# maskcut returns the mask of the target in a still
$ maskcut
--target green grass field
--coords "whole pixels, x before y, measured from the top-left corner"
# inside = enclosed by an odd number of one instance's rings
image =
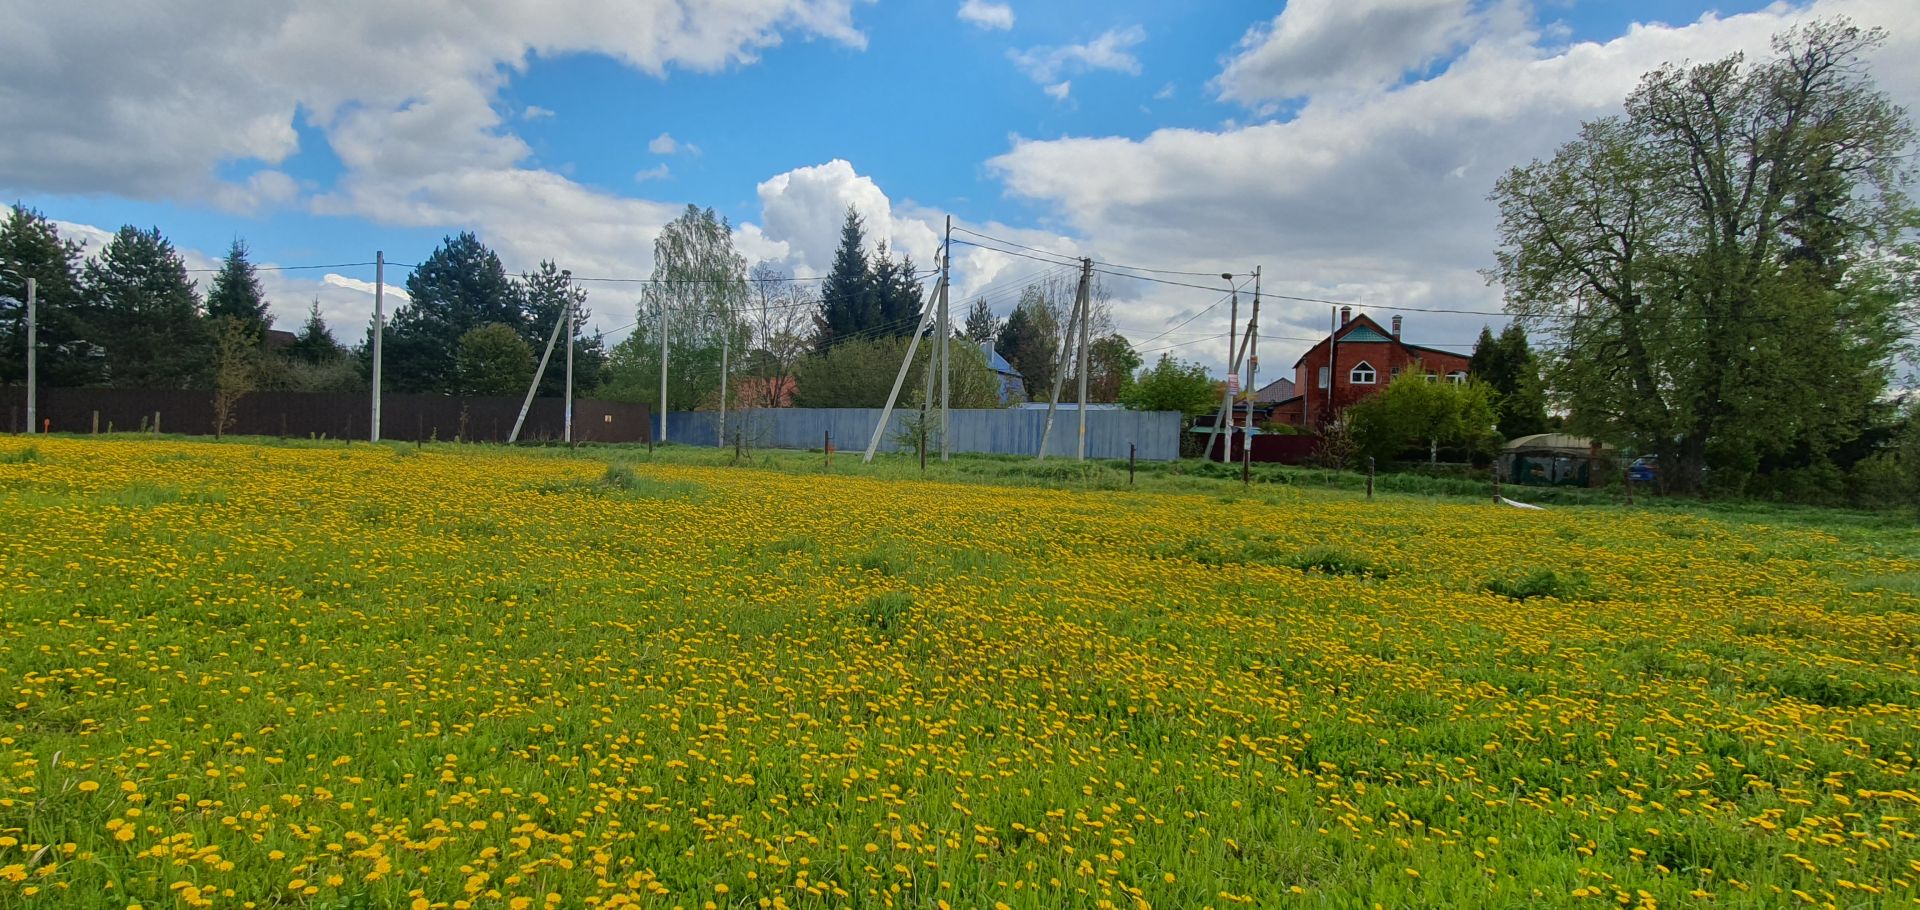
[[[1154,466],[1128,488],[1125,467],[972,457],[934,466],[802,453],[611,450],[0,437],[0,668],[7,690],[0,762],[0,907],[1187,907],[1894,906],[1920,897],[1914,769],[1920,696],[1920,533],[1899,517],[1752,507],[1618,506],[1602,492],[1538,513],[1491,505],[1465,482],[1413,477],[1366,502],[1346,477],[1269,469],[1247,488],[1205,466]]]

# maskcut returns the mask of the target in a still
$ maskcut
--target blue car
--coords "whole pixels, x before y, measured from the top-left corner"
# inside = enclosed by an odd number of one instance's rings
[[[1657,479],[1659,471],[1658,456],[1646,456],[1633,460],[1628,469],[1628,478],[1634,482],[1652,482]]]

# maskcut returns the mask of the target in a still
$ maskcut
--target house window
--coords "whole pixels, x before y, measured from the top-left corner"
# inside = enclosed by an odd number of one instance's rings
[[[1320,366],[1318,372],[1318,388],[1327,388],[1329,380],[1329,367],[1325,366]]]
[[[1350,383],[1361,385],[1375,384],[1377,377],[1376,371],[1368,362],[1362,361],[1354,366],[1350,372]]]
[[[1448,381],[1454,384],[1458,385],[1462,384],[1466,381],[1467,375],[1464,371],[1452,371],[1447,374]]]
[[[1438,374],[1432,371],[1425,372],[1425,381],[1432,384],[1438,380]]]

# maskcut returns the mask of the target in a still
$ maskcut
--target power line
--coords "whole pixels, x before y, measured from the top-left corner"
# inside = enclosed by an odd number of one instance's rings
[[[956,226],[955,230],[977,237],[1036,253],[1074,260],[1078,264],[1079,257],[1024,245],[1007,239],[992,236],[962,228]],[[1109,267],[1157,274],[1178,275],[1194,277],[1214,277],[1220,273],[1175,270],[1133,266],[1094,260],[1096,265],[1105,265]],[[989,247],[980,247],[986,249],[993,249]]]
[[[375,261],[309,265],[294,265],[280,266],[256,265],[252,267],[254,271],[277,271],[338,269],[375,266]],[[195,268],[183,269],[189,273],[215,273],[223,270],[225,266],[214,268]],[[390,262],[386,265],[399,265]]]

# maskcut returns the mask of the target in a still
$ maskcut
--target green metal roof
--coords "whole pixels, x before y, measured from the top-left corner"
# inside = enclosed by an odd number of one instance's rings
[[[1392,342],[1393,339],[1376,331],[1364,324],[1339,338],[1340,342],[1345,343]]]

